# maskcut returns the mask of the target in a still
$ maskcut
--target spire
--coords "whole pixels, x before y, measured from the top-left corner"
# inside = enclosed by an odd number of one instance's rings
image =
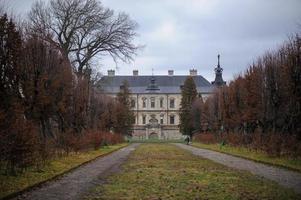
[[[150,84],[148,86],[146,90],[153,91],[160,90],[157,84],[156,83],[156,77],[155,79],[153,72],[153,68],[152,70],[152,75],[150,80]]]
[[[215,79],[212,83],[213,85],[220,86],[224,85],[227,83],[223,80],[222,76],[223,68],[220,67],[220,54],[218,54],[218,63],[216,68],[214,69],[215,73],[216,77],[215,75]]]

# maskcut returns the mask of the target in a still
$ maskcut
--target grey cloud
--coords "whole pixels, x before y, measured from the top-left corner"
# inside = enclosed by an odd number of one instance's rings
[[[150,1],[138,0],[103,0],[103,5],[109,7],[119,12],[126,12],[135,20],[139,23],[139,27],[138,31],[141,36],[135,41],[146,45],[145,49],[138,55],[135,62],[131,64],[119,63],[118,74],[131,74],[133,69],[139,69],[141,74],[150,74],[153,67],[156,74],[166,74],[168,69],[174,68],[176,74],[187,74],[189,69],[195,65],[199,72],[211,81],[214,77],[214,72],[213,70],[216,65],[216,55],[220,52],[222,65],[224,68],[224,76],[226,80],[232,79],[234,75],[241,72],[259,56],[263,54],[267,50],[274,49],[287,39],[288,35],[301,30],[297,23],[301,24],[301,0],[250,0],[246,1],[238,0],[155,0]],[[11,2],[18,11],[24,11],[29,9],[33,0],[11,0]],[[103,65],[102,72],[115,67],[115,63],[109,58],[105,58],[100,61]],[[162,28],[162,24],[167,26]]]

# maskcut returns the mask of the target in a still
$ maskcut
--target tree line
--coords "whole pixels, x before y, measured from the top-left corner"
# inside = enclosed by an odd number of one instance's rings
[[[123,13],[115,14],[113,10],[106,8],[97,0],[52,0],[47,4],[39,1],[33,5],[28,18],[18,25],[4,13],[0,13],[0,135],[0,166],[10,173],[16,173],[33,166],[38,167],[52,157],[74,151],[79,151],[91,148],[98,149],[101,145],[118,143],[123,141],[123,135],[129,134],[132,121],[129,100],[129,92],[127,84],[120,92],[117,98],[108,97],[97,90],[97,83],[99,79],[99,74],[95,73],[96,59],[106,55],[125,61],[131,60],[138,48],[133,42],[136,32],[136,23],[127,15]]]
[[[243,145],[268,152],[269,154],[278,156],[285,154],[292,156],[301,156],[301,125],[300,121],[301,117],[301,39],[300,34],[295,34],[278,49],[266,53],[249,66],[245,72],[239,75],[227,85],[217,88],[212,96],[203,103],[202,99],[196,98],[197,94],[194,90],[195,86],[188,90],[182,91],[182,103],[181,122],[180,126],[186,130],[186,134],[201,133],[195,135],[195,139],[208,143],[225,142],[234,145]],[[190,127],[190,130],[184,127],[186,126]],[[189,102],[187,107],[187,99]]]

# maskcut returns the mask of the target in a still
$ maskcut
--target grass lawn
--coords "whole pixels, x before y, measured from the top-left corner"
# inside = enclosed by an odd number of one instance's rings
[[[301,172],[301,160],[299,159],[293,159],[285,157],[272,157],[267,154],[267,153],[250,149],[245,147],[234,147],[229,145],[225,145],[221,147],[219,144],[210,144],[196,143],[196,142],[191,145],[193,146],[202,148],[212,150],[229,154],[249,159],[259,162],[287,168],[290,169]]]
[[[142,140],[144,139],[140,140],[138,139],[136,140],[132,139],[128,141],[131,143],[184,143],[184,139],[170,139],[166,140],[156,139],[146,139]]]
[[[101,148],[99,150],[91,151],[75,154],[71,154],[67,156],[59,158],[49,162],[49,164],[42,169],[43,170],[39,171],[33,169],[29,169],[24,173],[17,176],[9,176],[5,175],[3,171],[0,174],[0,199],[6,196],[16,192],[21,191],[27,188],[36,184],[52,178],[67,171],[93,159],[97,157],[108,153],[118,149],[127,145],[125,142],[124,144],[120,144]]]
[[[193,199],[272,199],[274,200],[279,199],[301,199],[301,196],[297,196],[292,190],[283,188],[279,186],[275,183],[258,177],[246,172],[237,171],[223,166],[206,159],[195,156],[171,144],[141,144],[130,156],[128,161],[123,165],[123,169],[121,173],[113,175],[108,179],[108,183],[93,189],[86,199],[103,199],[107,200],[114,199]]]

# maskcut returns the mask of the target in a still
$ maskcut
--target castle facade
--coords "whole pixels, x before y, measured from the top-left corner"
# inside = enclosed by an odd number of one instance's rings
[[[153,76],[141,76],[138,74],[138,70],[134,70],[132,76],[116,76],[114,70],[109,70],[108,75],[103,77],[100,81],[100,87],[103,92],[110,96],[115,97],[122,87],[125,80],[128,82],[131,93],[130,97],[131,99],[131,108],[135,114],[135,123],[133,127],[132,135],[134,139],[149,139],[153,138],[162,139],[180,139],[182,135],[179,130],[179,114],[181,98],[181,89],[187,76],[192,76],[196,85],[199,97],[205,100],[212,94],[215,87],[225,84],[221,75],[223,69],[219,67],[219,61],[216,69],[215,67],[216,76],[215,80],[211,83],[202,76],[197,74],[197,69],[191,69],[188,75],[174,75],[173,70],[169,70],[167,75]]]

